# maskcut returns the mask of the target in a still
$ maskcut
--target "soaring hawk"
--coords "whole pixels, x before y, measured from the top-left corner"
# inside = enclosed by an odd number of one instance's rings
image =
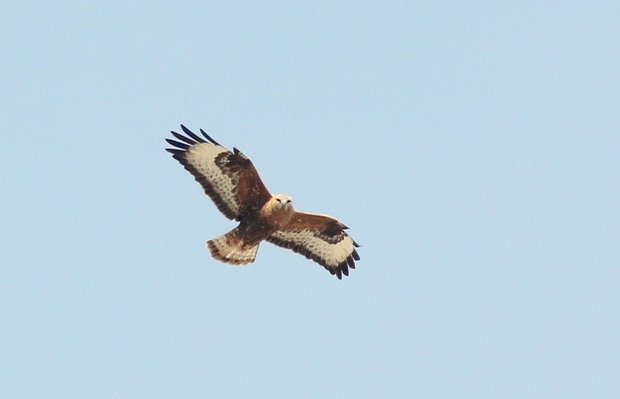
[[[236,265],[252,263],[255,259],[260,242],[264,240],[279,246],[290,249],[321,265],[339,279],[349,274],[349,268],[355,269],[355,261],[360,259],[355,248],[359,246],[345,231],[348,227],[341,222],[329,216],[295,211],[290,196],[284,194],[272,195],[264,185],[250,159],[234,147],[232,152],[219,144],[201,129],[202,138],[182,125],[180,126],[185,135],[172,131],[171,134],[178,140],[166,139],[168,143],[174,147],[165,149],[190,172],[222,213],[228,218],[238,221],[239,225],[226,234],[207,242],[207,246],[214,258],[223,262]]]

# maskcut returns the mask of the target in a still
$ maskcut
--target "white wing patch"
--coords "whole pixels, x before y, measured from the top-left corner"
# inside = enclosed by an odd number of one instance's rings
[[[360,260],[355,248],[357,245],[350,236],[343,231],[342,236],[332,242],[326,241],[321,235],[314,231],[309,229],[295,229],[293,230],[277,231],[270,236],[267,241],[282,247],[288,248],[311,259],[325,267],[330,273],[335,274],[340,278],[342,274],[348,275],[348,268],[355,268],[354,260]]]
[[[238,214],[240,210],[240,206],[237,200],[235,189],[238,183],[238,178],[234,175],[226,175],[218,164],[218,159],[222,159],[224,153],[229,153],[228,150],[220,146],[207,143],[198,143],[188,149],[185,156],[185,160],[199,173],[204,176],[211,185],[213,190],[223,201],[232,213]]]
[[[200,184],[219,210],[229,219],[235,219],[239,221],[249,213],[254,212],[272,196],[261,180],[251,161],[235,147],[232,152],[222,146],[201,129],[200,132],[205,138],[199,136],[181,124],[184,135],[171,131],[175,139],[165,139],[173,147],[165,149],[188,170]]]

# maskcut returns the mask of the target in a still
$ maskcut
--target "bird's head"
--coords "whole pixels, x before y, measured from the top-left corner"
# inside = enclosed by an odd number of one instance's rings
[[[278,194],[274,196],[275,202],[275,204],[278,209],[282,209],[291,210],[293,209],[292,199],[289,195],[283,194]]]

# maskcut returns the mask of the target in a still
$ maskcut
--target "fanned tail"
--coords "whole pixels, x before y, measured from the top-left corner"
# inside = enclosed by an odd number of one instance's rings
[[[207,246],[214,258],[222,262],[236,265],[240,265],[252,263],[255,259],[259,245],[250,246],[246,245],[242,239],[237,234],[238,230],[236,228],[221,236],[207,242]]]

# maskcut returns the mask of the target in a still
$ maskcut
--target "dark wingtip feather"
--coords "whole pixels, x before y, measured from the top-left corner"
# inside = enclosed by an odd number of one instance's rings
[[[355,249],[352,253],[352,256],[354,260],[360,260],[360,259],[359,255]]]
[[[341,280],[342,280],[342,273],[340,269],[338,267],[335,271],[335,273],[338,279]]]
[[[220,146],[222,146],[210,136],[202,129],[200,129],[201,134],[209,141],[214,144]]]
[[[184,133],[191,137],[193,139],[198,142],[205,143],[207,142],[202,138],[198,136],[182,124],[180,125]]]
[[[184,143],[179,142],[175,140],[169,139],[164,139],[171,145],[177,147],[181,149],[186,150],[189,148],[189,145]]]
[[[171,130],[171,134],[176,138],[190,145],[192,145],[196,144],[196,141],[193,140],[176,132],[172,131]]]
[[[175,148],[166,148],[166,151],[172,154],[176,157],[177,156],[182,156],[185,152],[186,151]]]

